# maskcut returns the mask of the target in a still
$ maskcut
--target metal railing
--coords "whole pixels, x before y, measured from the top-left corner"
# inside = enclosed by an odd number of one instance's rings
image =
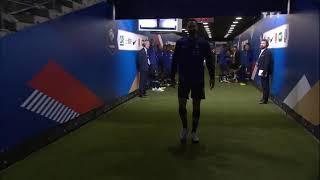
[[[30,23],[30,16],[31,18],[35,17],[42,18],[41,22],[44,20],[48,20],[53,19],[57,17],[74,11],[80,9],[87,7],[106,0],[0,0],[0,28],[2,35],[5,34],[18,31],[24,28],[11,28],[14,27],[20,27],[19,23]],[[37,21],[33,21],[31,25],[40,23]],[[54,13],[54,16],[50,16],[50,13]],[[43,14],[48,14],[45,18]],[[39,11],[46,12],[41,14]],[[8,28],[8,23],[10,27]],[[26,20],[26,22],[23,21]]]

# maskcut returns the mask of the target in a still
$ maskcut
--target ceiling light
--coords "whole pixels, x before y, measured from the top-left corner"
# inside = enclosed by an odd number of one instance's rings
[[[231,27],[235,27],[237,25],[232,24]]]
[[[206,28],[210,27],[208,25],[204,25],[205,29]]]
[[[243,18],[241,17],[236,17],[237,20],[241,20]]]
[[[234,21],[233,24],[238,24],[239,22],[238,21]]]
[[[207,25],[209,23],[207,22],[203,22],[204,25]]]
[[[183,31],[187,30],[183,28],[181,30]]]

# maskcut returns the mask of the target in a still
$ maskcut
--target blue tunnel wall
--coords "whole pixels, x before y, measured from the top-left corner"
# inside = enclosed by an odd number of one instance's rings
[[[291,14],[287,15],[271,16],[262,19],[236,38],[233,43],[241,46],[245,42],[249,42],[255,55],[254,59],[258,60],[260,40],[267,35],[274,45],[284,43],[279,41],[279,35],[285,31],[278,27],[288,25],[287,29],[288,33],[285,35],[287,39],[287,47],[271,48],[274,60],[274,72],[272,78],[272,84],[271,93],[275,100],[283,104],[301,116],[302,122],[315,136],[319,138],[319,19],[319,10],[315,1],[293,1]],[[260,86],[259,78],[256,75],[254,81],[256,85]]]
[[[40,134],[50,128],[56,127],[98,107],[111,105],[119,97],[125,96],[137,89],[137,80],[136,63],[137,49],[141,48],[142,41],[146,36],[136,34],[137,28],[137,22],[133,20],[126,20],[112,21],[107,19],[111,17],[112,8],[105,3],[101,3],[94,6],[72,13],[51,21],[35,26],[0,39],[0,77],[1,91],[0,112],[1,116],[0,125],[0,151],[9,150],[16,145],[20,144],[29,139]],[[122,43],[116,42],[118,38],[122,39]]]

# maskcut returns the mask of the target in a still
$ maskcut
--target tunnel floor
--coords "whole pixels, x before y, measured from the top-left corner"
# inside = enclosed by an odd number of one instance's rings
[[[135,98],[62,138],[1,172],[0,180],[60,180],[69,179],[86,180],[155,180],[190,180],[200,179],[207,180],[233,180],[237,179],[250,180],[281,180],[285,179],[296,180],[316,180],[319,176],[319,144],[304,128],[288,117],[272,102],[266,105],[259,105],[260,92],[252,86],[241,86],[237,84],[222,84],[217,82],[214,91],[205,90],[207,99],[202,102],[202,107],[199,131],[200,144],[192,145],[189,140],[187,145],[181,146],[178,140],[178,136],[180,129],[180,122],[177,109],[176,89],[167,88],[165,92],[150,92],[147,98]],[[188,102],[189,123],[191,115],[191,103]]]

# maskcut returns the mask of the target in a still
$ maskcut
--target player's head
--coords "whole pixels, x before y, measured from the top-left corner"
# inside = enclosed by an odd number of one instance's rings
[[[262,39],[260,44],[260,48],[263,49],[267,48],[269,45],[269,43],[267,39]]]
[[[197,34],[198,30],[198,25],[196,21],[194,20],[192,20],[188,22],[187,25],[187,29],[191,37],[192,36],[193,36]]]
[[[248,43],[246,43],[244,47],[244,48],[247,52],[250,48],[250,44]]]
[[[237,46],[233,46],[232,50],[234,51],[232,52],[236,52],[238,50]]]
[[[143,48],[144,47],[148,49],[150,47],[150,43],[149,40],[145,40],[143,44]]]

